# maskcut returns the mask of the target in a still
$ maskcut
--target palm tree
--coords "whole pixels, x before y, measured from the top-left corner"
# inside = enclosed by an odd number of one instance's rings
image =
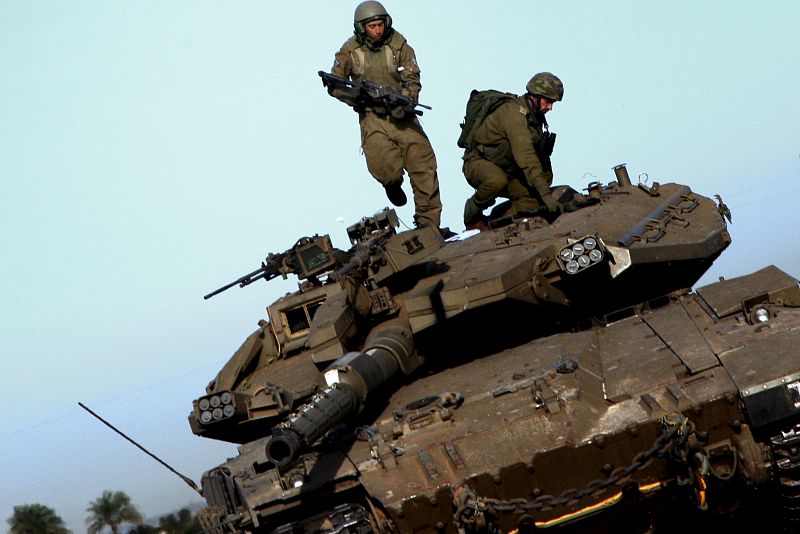
[[[10,526],[9,534],[72,534],[65,526],[64,522],[53,509],[41,504],[29,504],[25,505],[15,506],[13,514],[7,521]]]
[[[88,525],[87,534],[97,534],[102,531],[104,527],[108,526],[111,530],[113,534],[119,534],[120,530],[120,525],[124,523],[135,523],[144,521],[142,516],[134,505],[130,501],[130,497],[122,491],[113,492],[105,489],[101,497],[90,503],[86,511],[91,514],[86,520]]]

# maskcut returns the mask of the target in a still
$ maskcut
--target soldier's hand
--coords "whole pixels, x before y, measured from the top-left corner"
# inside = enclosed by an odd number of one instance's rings
[[[397,119],[404,119],[409,117],[415,114],[414,112],[414,108],[412,107],[401,105],[399,105],[392,108],[390,112],[392,116]]]
[[[547,209],[551,213],[563,213],[564,210],[562,205],[555,199],[551,193],[546,193],[548,194],[542,195],[542,199]]]
[[[402,119],[406,118],[407,114],[407,112],[405,108],[401,106],[392,107],[390,112],[392,116],[396,119]]]
[[[562,204],[561,203],[563,210],[564,213],[568,213],[573,212],[579,209],[579,205],[577,201],[573,199],[569,201]]]
[[[562,204],[564,213],[567,213],[576,211],[582,208],[594,205],[600,202],[600,200],[596,198],[589,197],[579,194],[567,202]]]

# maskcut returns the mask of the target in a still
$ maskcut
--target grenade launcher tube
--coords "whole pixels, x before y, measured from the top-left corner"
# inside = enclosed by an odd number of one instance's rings
[[[367,397],[401,370],[406,371],[405,361],[410,359],[412,350],[407,343],[397,343],[385,338],[383,344],[379,338],[364,352],[351,352],[338,359],[325,370],[323,374],[327,387],[316,395],[274,430],[266,446],[266,453],[269,460],[278,467],[284,467],[294,462],[303,449],[309,447],[343,419],[360,410]]]

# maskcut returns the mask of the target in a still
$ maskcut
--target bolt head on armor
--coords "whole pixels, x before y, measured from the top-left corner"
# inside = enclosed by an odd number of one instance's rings
[[[357,34],[363,35],[365,31],[364,25],[376,19],[383,19],[387,30],[391,28],[392,22],[391,17],[380,2],[373,0],[367,0],[359,4],[356,8],[354,15],[354,26]]]
[[[564,88],[562,81],[556,76],[549,72],[542,72],[534,75],[526,85],[526,89],[529,94],[536,96],[542,96],[550,99],[554,101],[559,101],[563,100]]]

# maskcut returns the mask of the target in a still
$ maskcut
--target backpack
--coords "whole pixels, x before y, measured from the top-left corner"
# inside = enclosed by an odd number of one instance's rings
[[[485,118],[505,102],[511,100],[516,100],[517,96],[513,94],[494,90],[487,90],[483,91],[473,90],[470,94],[467,104],[464,120],[460,125],[462,130],[457,142],[458,146],[465,149],[472,148],[474,144],[473,138],[476,130],[481,125]]]

